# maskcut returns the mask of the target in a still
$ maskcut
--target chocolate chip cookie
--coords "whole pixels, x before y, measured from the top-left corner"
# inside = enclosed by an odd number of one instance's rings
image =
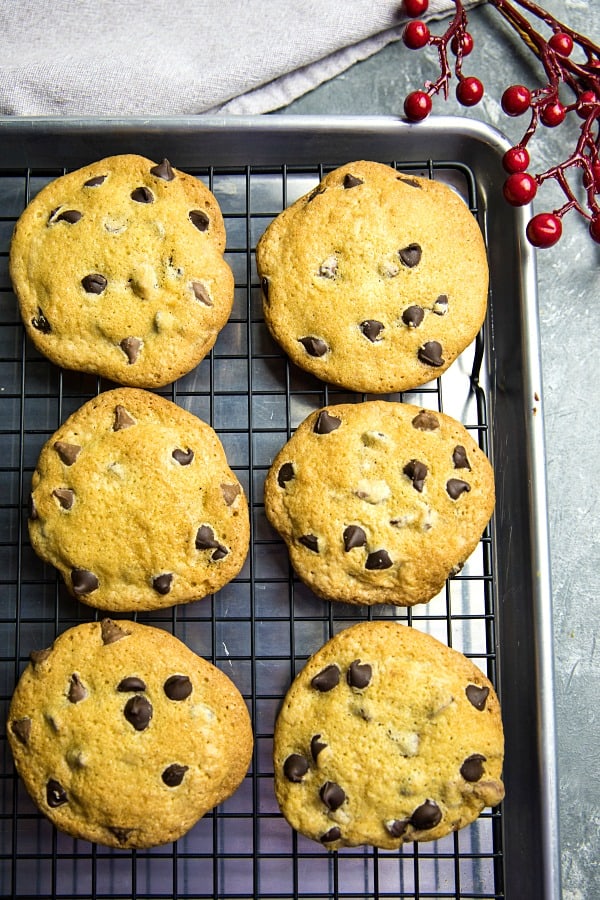
[[[291,562],[301,579],[320,597],[357,604],[388,603],[405,606],[428,601],[441,590],[447,577],[462,565],[475,548],[494,508],[494,478],[491,464],[462,424],[444,414],[397,402],[374,400],[361,403],[333,405],[310,414],[275,458],[266,478],[264,498],[266,516],[287,543]]]
[[[407,842],[435,840],[474,821],[485,806],[496,806],[505,795],[501,776],[504,747],[500,706],[492,685],[472,661],[428,635],[391,620],[360,623],[339,633],[314,654],[289,688],[277,719],[274,738],[274,767],[277,801],[291,827],[331,849],[366,844],[392,850]]]
[[[246,558],[249,544],[249,518],[246,498],[240,482],[229,467],[222,444],[212,428],[192,414],[160,396],[139,389],[121,388],[100,394],[76,411],[43,446],[33,477],[29,514],[29,534],[35,552],[58,569],[72,595],[95,607],[108,610],[146,610],[194,601],[218,590],[238,574]]]
[[[443,183],[401,174],[387,165],[359,160],[326,174],[319,186],[286,209],[270,224],[257,245],[256,256],[262,291],[265,322],[274,338],[297,365],[328,382],[357,391],[381,393],[401,391],[426,383],[442,374],[475,337],[485,319],[487,305],[488,267],[482,234],[476,220],[460,197]]]
[[[232,794],[243,780],[250,761],[253,739],[248,711],[240,692],[229,678],[166,631],[128,621],[106,619],[100,622],[81,624],[60,635],[49,649],[34,652],[14,692],[9,712],[7,731],[16,767],[34,801],[55,826],[73,836],[119,848],[144,848],[172,841],[182,836],[208,811]]]
[[[60,177],[44,188],[28,205],[16,225],[10,249],[10,274],[27,333],[38,350],[60,367],[102,375],[121,385],[155,387],[166,384],[192,370],[208,353],[229,316],[233,301],[233,274],[224,259],[225,231],[223,219],[215,197],[201,181],[172,167],[166,159],[158,163],[130,154],[107,158]]]

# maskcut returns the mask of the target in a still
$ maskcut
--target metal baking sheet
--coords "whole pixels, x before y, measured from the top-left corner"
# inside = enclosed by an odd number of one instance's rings
[[[0,896],[65,898],[297,898],[489,898],[558,900],[560,893],[551,613],[544,465],[543,422],[534,259],[522,236],[528,210],[515,210],[503,202],[501,156],[508,145],[494,129],[465,118],[433,118],[417,126],[382,117],[308,117],[275,115],[266,117],[102,120],[0,119],[0,586],[1,743]],[[58,632],[98,614],[68,597],[55,573],[33,555],[27,536],[26,505],[30,479],[40,448],[67,415],[109,384],[99,379],[59,370],[39,355],[26,340],[8,275],[8,248],[15,221],[30,198],[51,178],[97,159],[125,151],[163,159],[205,181],[219,200],[227,225],[227,258],[236,276],[234,312],[209,357],[194,371],[160,393],[213,424],[248,495],[252,512],[252,548],[241,576],[213,597],[183,607],[137,616],[172,632],[231,676],[247,699],[257,744],[251,769],[239,791],[177,843],[139,852],[109,850],[56,832],[34,806],[14,773],[4,725],[10,696],[31,650],[48,645]],[[334,166],[357,159],[377,160],[452,185],[478,218],[486,240],[491,274],[489,314],[481,335],[441,378],[417,390],[389,397],[445,411],[462,421],[491,458],[496,472],[497,504],[492,522],[466,566],[431,603],[406,610],[380,606],[364,610],[318,600],[293,576],[283,544],[265,520],[262,498],[263,479],[274,455],[309,411],[327,404],[368,398],[332,388],[292,366],[267,334],[262,318],[254,254],[255,242],[272,218]],[[467,828],[435,843],[409,844],[397,853],[357,847],[332,853],[292,832],[277,808],[272,787],[271,743],[276,709],[296,670],[331,634],[359,620],[392,616],[430,633],[471,657],[496,684],[502,704],[506,738],[505,801]]]

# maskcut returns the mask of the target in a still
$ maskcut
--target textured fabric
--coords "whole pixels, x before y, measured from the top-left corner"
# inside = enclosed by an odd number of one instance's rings
[[[405,20],[400,0],[369,0],[292,2],[281,0],[86,0],[0,0],[0,113],[16,115],[96,115],[100,116],[171,115],[224,112],[242,114],[262,113],[279,108],[400,37]],[[428,17],[442,17],[455,10],[452,0],[430,0]]]

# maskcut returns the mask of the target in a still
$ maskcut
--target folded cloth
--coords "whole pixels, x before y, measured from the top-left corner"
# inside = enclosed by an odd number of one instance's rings
[[[0,113],[12,115],[140,116],[215,113],[255,114],[276,110],[400,37],[406,18],[401,0],[349,0],[310,0],[306,3],[283,0],[97,0],[0,0]],[[453,0],[430,0],[427,18],[439,18],[454,11]]]

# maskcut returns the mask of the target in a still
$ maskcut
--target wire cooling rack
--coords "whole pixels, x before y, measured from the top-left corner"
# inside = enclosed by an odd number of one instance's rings
[[[48,182],[66,169],[0,170],[0,590],[0,699],[2,703],[0,799],[0,896],[63,898],[210,898],[214,900],[350,898],[456,898],[504,898],[502,808],[487,810],[468,828],[433,843],[409,844],[397,853],[362,847],[333,852],[292,832],[278,810],[273,790],[271,753],[274,721],[281,698],[306,659],[333,634],[359,620],[392,617],[429,633],[466,654],[496,683],[496,606],[492,531],[488,528],[468,563],[430,603],[409,610],[380,606],[364,609],[318,600],[293,574],[283,542],[266,521],[263,504],[263,480],[276,453],[310,411],[329,404],[370,399],[329,387],[290,364],[269,335],[263,323],[254,251],[258,239],[275,214],[316,185],[331,165],[186,168],[212,188],[227,224],[227,258],[236,278],[234,311],[210,355],[191,373],[160,393],[210,423],[219,434],[231,465],[246,489],[252,516],[252,546],[242,573],[216,595],[186,606],[138,615],[137,620],[167,629],[228,674],[243,693],[252,717],[256,743],[251,769],[236,794],[202,819],[181,841],[147,851],[115,851],[56,832],[31,801],[14,771],[4,725],[12,691],[31,650],[48,646],[59,632],[100,615],[69,597],[56,573],[34,556],[27,536],[27,500],[31,477],[41,446],[72,411],[111,384],[95,377],[61,371],[38,354],[26,338],[8,276],[8,250],[14,223],[27,202]],[[441,378],[417,390],[388,397],[447,412],[464,423],[485,452],[490,452],[485,342],[482,334]],[[471,170],[460,162],[398,162],[383,160],[406,172],[445,181],[463,197],[475,216],[478,212],[477,185]]]

